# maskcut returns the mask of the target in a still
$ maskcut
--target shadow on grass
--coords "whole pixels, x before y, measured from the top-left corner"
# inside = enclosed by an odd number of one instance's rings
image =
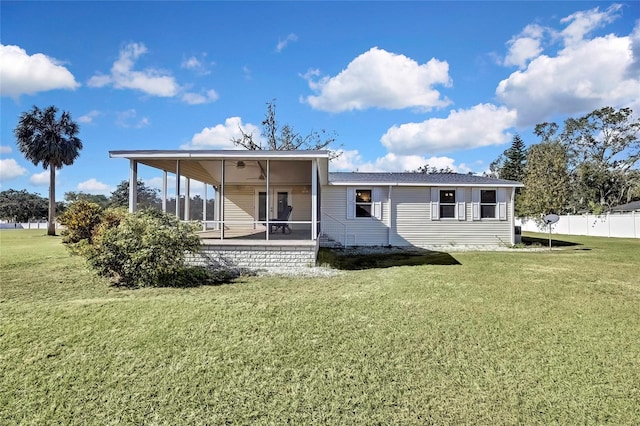
[[[127,289],[137,289],[145,287],[168,288],[191,288],[205,286],[217,286],[238,283],[240,278],[244,276],[255,275],[252,271],[237,268],[233,269],[229,268],[221,268],[215,269],[199,266],[192,266],[183,268],[175,273],[160,276],[152,283],[148,283],[144,285],[117,280],[112,280],[112,286]]]
[[[458,261],[448,253],[436,251],[414,249],[406,250],[393,248],[360,249],[356,248],[352,249],[333,249],[321,248],[318,254],[318,264],[323,265],[327,265],[333,268],[341,270],[357,270],[387,268],[397,266],[440,265],[461,265]]]
[[[549,238],[543,238],[526,236],[522,236],[522,243],[527,246],[540,246],[549,247]],[[551,242],[551,247],[563,247],[580,246],[583,244],[569,241],[557,240],[552,237]]]

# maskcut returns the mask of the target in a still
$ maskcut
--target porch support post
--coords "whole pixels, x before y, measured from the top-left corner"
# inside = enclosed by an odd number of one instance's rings
[[[265,217],[266,223],[266,233],[265,233],[267,242],[270,239],[269,236],[271,230],[269,221],[270,217],[270,162],[268,158],[266,161],[266,219]]]
[[[220,189],[221,187],[219,183],[219,185],[216,189],[214,186],[214,218],[213,216],[214,221],[219,221],[220,219]],[[219,224],[216,222],[213,229],[217,230],[220,229]]]
[[[136,160],[130,160],[130,166],[129,189],[129,212],[131,213],[135,212],[137,205],[137,166],[138,164]]]
[[[166,215],[167,207],[167,195],[168,191],[167,176],[167,171],[163,170],[162,192],[162,210]]]
[[[224,190],[225,184],[225,161],[223,158],[221,161],[221,181],[219,191],[219,213],[220,223],[219,222],[220,229],[220,239],[223,240],[224,238],[224,228],[225,230],[224,221],[224,196],[225,188]]]
[[[176,188],[175,192],[176,202],[175,214],[178,219],[180,219],[180,160],[176,160]]]
[[[190,178],[186,178],[185,187],[185,195],[184,216],[184,220],[188,221],[190,218]]]
[[[206,230],[207,206],[207,184],[203,182],[204,186],[203,195],[203,202],[202,211],[203,211],[202,215],[203,227],[203,231],[207,231]]]
[[[316,241],[318,233],[317,200],[317,163],[317,159],[313,159],[311,163],[311,211],[312,215],[311,220],[312,221],[311,228],[311,237],[312,241]]]

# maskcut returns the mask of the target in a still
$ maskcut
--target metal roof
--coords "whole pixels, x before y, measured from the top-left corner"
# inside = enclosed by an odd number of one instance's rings
[[[329,158],[329,151],[323,150],[298,150],[294,151],[278,150],[116,150],[114,151],[109,151],[109,157],[114,158],[141,159],[199,159],[203,160],[208,159],[244,159],[248,158],[253,159],[296,159],[325,158]]]
[[[640,211],[640,201],[635,201],[621,205],[615,206],[610,209],[610,211],[617,212],[625,212],[636,211]]]
[[[431,174],[404,172],[329,172],[329,183],[333,185],[352,185],[356,184],[377,185],[412,186],[490,186],[513,187],[522,187],[523,185],[519,182],[489,177],[468,174],[450,173],[437,173]]]

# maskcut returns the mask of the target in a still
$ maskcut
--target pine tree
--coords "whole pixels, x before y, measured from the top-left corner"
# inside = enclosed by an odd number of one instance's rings
[[[504,179],[518,181],[522,182],[524,178],[524,173],[526,162],[526,151],[524,142],[518,134],[513,137],[511,147],[503,152],[504,160],[501,169],[499,172],[499,178]]]

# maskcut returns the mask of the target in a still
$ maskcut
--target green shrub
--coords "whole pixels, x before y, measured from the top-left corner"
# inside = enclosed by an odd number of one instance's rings
[[[101,223],[103,210],[100,205],[86,201],[80,200],[70,205],[68,209],[58,217],[58,222],[66,228],[62,232],[63,242],[71,245],[85,241],[91,245],[92,240],[92,236],[95,228]]]
[[[197,253],[200,247],[200,240],[195,231],[200,228],[195,224],[180,222],[176,217],[153,210],[144,211],[123,215],[113,211],[108,221],[99,226],[95,235],[92,250],[88,257],[90,264],[102,275],[110,277],[116,283],[133,286],[155,286],[166,285],[172,280],[178,277],[186,267],[185,257],[186,253]]]

